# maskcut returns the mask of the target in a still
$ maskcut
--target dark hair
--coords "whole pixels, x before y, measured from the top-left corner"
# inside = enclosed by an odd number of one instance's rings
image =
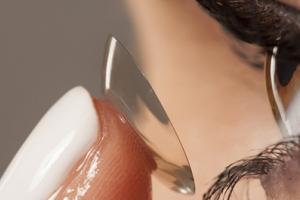
[[[282,51],[281,55],[287,58],[299,59],[300,55],[300,11],[293,7],[275,0],[196,0],[200,5],[208,11],[210,15],[214,18],[239,39],[246,42],[256,44],[264,48],[265,50],[270,52],[272,48],[276,46]]]

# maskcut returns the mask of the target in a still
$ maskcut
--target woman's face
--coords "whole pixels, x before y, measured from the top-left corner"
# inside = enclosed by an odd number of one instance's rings
[[[269,145],[280,140],[281,136],[272,114],[266,91],[264,73],[262,69],[256,69],[245,63],[231,51],[228,45],[228,40],[219,26],[199,8],[195,1],[182,1],[178,0],[170,1],[142,1],[128,0],[129,9],[134,23],[141,52],[141,57],[146,73],[166,108],[177,130],[189,157],[196,181],[196,196],[187,198],[170,192],[155,181],[154,188],[154,199],[202,199],[203,194],[213,182],[214,178],[228,165],[247,156],[254,155],[261,151]],[[250,189],[250,199],[265,199],[265,195],[259,183],[252,181]],[[276,182],[269,181],[268,187],[276,188]],[[241,194],[237,193],[232,196],[241,198]],[[297,185],[296,181],[287,184]]]
[[[224,181],[221,186],[230,191],[232,186],[223,186],[236,178],[239,178],[246,174],[236,174],[244,171],[248,176],[252,171],[257,179],[239,184],[232,197],[238,199],[244,199],[246,193],[250,199],[265,199],[266,193],[270,200],[275,193],[275,200],[290,199],[299,199],[298,189],[300,185],[300,171],[299,152],[288,152],[281,149],[277,152],[290,155],[276,161],[286,163],[284,168],[280,165],[263,173],[258,170],[267,169],[259,166],[263,163],[266,167],[273,166],[271,157],[262,157],[266,155],[270,156],[269,149],[259,156],[236,163],[229,168],[225,167],[238,160],[252,155],[256,155],[268,146],[281,140],[281,135],[273,116],[267,95],[263,70],[251,66],[238,57],[228,45],[232,42],[216,22],[201,10],[195,0],[172,0],[168,1],[156,0],[125,0],[135,31],[135,36],[140,52],[137,56],[146,74],[159,97],[177,131],[189,158],[194,175],[196,186],[196,195],[189,196],[180,195],[171,191],[154,178],[153,183],[153,200],[170,199],[174,200],[195,199],[203,199],[203,193],[208,194],[204,200],[218,200],[218,197],[210,198],[211,191],[207,193],[209,188],[216,189],[218,185],[211,187],[214,183],[214,178],[227,168],[219,180]],[[137,177],[139,181],[149,183],[150,179],[146,173],[148,179],[142,179],[138,172],[132,166],[143,170],[143,163],[138,155],[133,158],[122,156],[131,148],[134,153],[138,152],[126,143],[126,134],[121,137],[116,137],[120,143],[109,144],[112,153],[123,144],[126,148],[120,151],[123,159],[128,165],[132,174],[127,172],[127,176]],[[108,170],[107,175],[115,181],[115,177],[109,171],[111,165],[105,165]],[[131,197],[118,196],[125,199],[132,198],[130,190],[124,192]],[[141,187],[138,181],[129,182],[130,189],[134,188],[132,182]],[[112,180],[110,188],[119,187]],[[287,147],[286,143],[282,143],[280,147]],[[103,187],[94,186],[97,191]],[[299,149],[299,140],[295,144]],[[274,153],[272,148],[271,155],[279,155]],[[109,154],[108,158],[116,158]],[[100,177],[100,183],[105,184]],[[243,163],[247,167],[240,167]],[[111,199],[115,197],[108,194]],[[146,191],[151,191],[146,186]],[[98,116],[94,116],[95,122]]]

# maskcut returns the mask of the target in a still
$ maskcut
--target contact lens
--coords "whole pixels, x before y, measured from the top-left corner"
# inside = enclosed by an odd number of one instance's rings
[[[172,124],[159,100],[148,81],[136,65],[132,57],[119,41],[112,36],[108,41],[105,65],[101,72],[102,78],[102,97],[112,103],[126,118],[131,125],[135,128],[137,132],[152,152],[157,168],[154,174],[157,178],[161,180],[165,185],[171,189],[184,194],[195,194],[195,186],[191,168],[183,148]]]
[[[274,115],[281,130],[283,136],[289,136],[298,135],[300,130],[300,71],[298,67],[299,63],[298,59],[293,58],[289,58],[280,55],[278,48],[274,48],[272,53],[267,56],[266,65],[266,82],[269,99],[271,104]]]

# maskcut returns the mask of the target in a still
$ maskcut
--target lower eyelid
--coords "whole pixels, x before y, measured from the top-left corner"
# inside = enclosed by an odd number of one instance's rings
[[[203,200],[211,200],[230,199],[237,184],[244,180],[258,180],[263,188],[267,199],[277,200],[288,199],[300,199],[300,193],[298,189],[300,184],[300,136],[299,136],[288,139],[290,140],[280,142],[267,148],[259,154],[245,159],[240,160],[230,165],[218,176],[213,184],[203,196]]]
[[[299,189],[300,183],[300,152],[299,147],[293,151],[289,152],[290,153],[287,159],[280,165],[273,168],[269,174],[265,176],[260,178],[261,183],[265,191],[268,198],[273,200],[290,199],[300,199],[300,193]]]

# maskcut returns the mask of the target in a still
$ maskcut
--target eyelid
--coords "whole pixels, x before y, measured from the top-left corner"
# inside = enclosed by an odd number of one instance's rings
[[[209,189],[203,196],[203,200],[214,200],[229,199],[236,185],[242,180],[261,179],[267,175],[269,175],[275,167],[281,167],[285,164],[287,160],[294,159],[295,153],[300,153],[300,136],[296,136],[287,139],[276,144],[268,147],[263,151],[257,155],[240,160],[226,167],[224,171],[220,174],[218,176],[215,181]]]

